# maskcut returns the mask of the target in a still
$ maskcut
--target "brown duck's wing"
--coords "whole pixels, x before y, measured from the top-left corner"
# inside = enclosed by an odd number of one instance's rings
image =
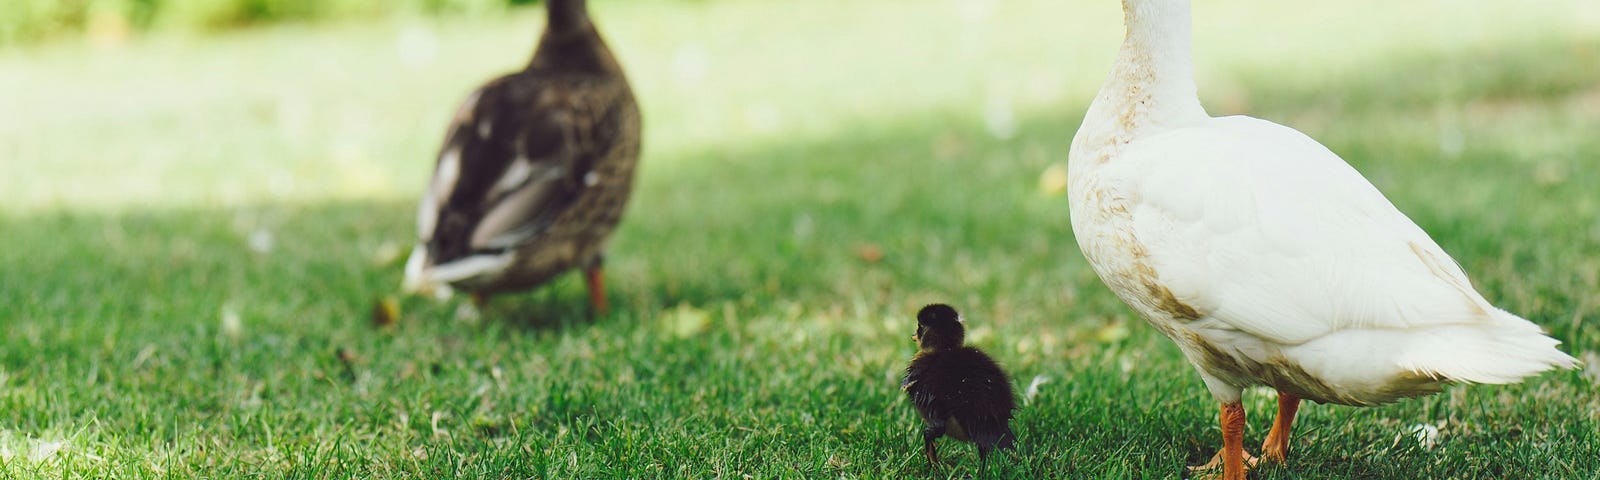
[[[468,97],[452,122],[428,195],[437,200],[432,231],[425,231],[428,201],[419,215],[419,235],[428,241],[431,261],[440,264],[478,253],[498,252],[532,242],[591,185],[586,180],[595,164],[622,135],[618,112],[632,104],[626,84],[618,80],[552,77],[536,78],[526,72],[499,78]]]

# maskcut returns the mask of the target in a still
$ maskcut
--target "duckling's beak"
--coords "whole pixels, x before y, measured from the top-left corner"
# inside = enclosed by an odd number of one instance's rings
[[[910,338],[914,341],[912,342],[920,342],[920,340],[918,336],[914,335]]]

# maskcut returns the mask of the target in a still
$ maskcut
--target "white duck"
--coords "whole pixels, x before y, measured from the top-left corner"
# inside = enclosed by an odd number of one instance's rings
[[[1289,430],[1301,399],[1361,407],[1432,393],[1451,382],[1506,384],[1550,369],[1576,366],[1536,324],[1490,305],[1473,287],[1455,261],[1354,169],[1318,142],[1291,128],[1246,116],[1211,118],[1198,103],[1190,50],[1189,0],[1122,0],[1127,33],[1111,73],[1091,105],[1072,143],[1068,169],[1072,226],[1080,247],[1097,274],[1120,298],[1178,345],[1220,404],[1224,447],[1204,468],[1223,467],[1224,479],[1243,479],[1247,467],[1242,445],[1244,413],[1239,397],[1245,386],[1265,385],[1278,390],[1278,415],[1262,449],[1265,457],[1282,462],[1289,447]]]

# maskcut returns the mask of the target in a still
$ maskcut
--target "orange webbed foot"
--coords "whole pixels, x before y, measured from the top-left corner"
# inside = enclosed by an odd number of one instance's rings
[[[1212,480],[1225,479],[1223,464],[1224,466],[1223,451],[1219,450],[1205,465],[1186,467],[1184,478],[1199,480]],[[1243,463],[1246,471],[1254,468],[1260,463],[1261,459],[1246,452],[1242,452]]]
[[[1262,446],[1263,458],[1278,463],[1285,463],[1290,446],[1291,430],[1301,400],[1295,396],[1280,392],[1278,398],[1278,411],[1272,428]]]
[[[1245,412],[1240,402],[1222,403],[1219,418],[1223,435],[1223,447],[1208,463],[1197,468],[1191,468],[1185,473],[1203,472],[1198,478],[1230,480],[1245,480],[1245,473],[1257,464],[1260,460],[1245,452],[1242,446],[1243,433],[1246,421]],[[1220,476],[1216,475],[1220,469]]]

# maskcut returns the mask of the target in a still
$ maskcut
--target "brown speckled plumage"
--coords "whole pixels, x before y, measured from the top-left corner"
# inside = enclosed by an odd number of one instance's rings
[[[550,0],[547,5],[549,22],[527,69],[497,78],[470,94],[451,123],[430,188],[419,213],[419,250],[426,253],[425,271],[446,271],[448,264],[475,257],[514,253],[509,262],[484,269],[470,269],[471,275],[439,275],[433,280],[484,295],[533,288],[572,268],[587,267],[596,276],[608,238],[621,217],[630,192],[640,146],[640,117],[632,92],[621,69],[589,19],[583,0]],[[592,296],[603,309],[603,293],[591,291]]]

